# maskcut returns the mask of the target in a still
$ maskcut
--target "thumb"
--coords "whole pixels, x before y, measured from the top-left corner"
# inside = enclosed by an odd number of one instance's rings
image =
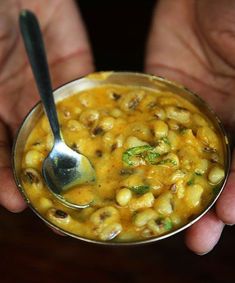
[[[208,0],[200,0],[195,2],[196,6],[196,16],[200,33],[205,41],[210,47],[211,50],[214,51],[213,58],[211,53],[208,53],[213,64],[216,69],[221,72],[222,67],[223,74],[234,75],[235,61],[235,1],[227,0],[219,1],[221,0],[216,0],[212,1]]]
[[[0,121],[0,157],[1,155],[0,164],[0,205],[4,206],[4,207],[13,212],[17,212],[21,211],[26,207],[26,203],[24,201],[22,197],[17,189],[13,179],[13,176],[11,168],[11,163],[10,148],[9,141],[7,133],[7,129],[4,124]]]
[[[45,34],[45,44],[47,48],[48,55],[54,87],[56,87],[67,82],[94,71],[94,66],[92,54],[89,40],[79,8],[73,1],[61,1],[60,5],[54,15],[53,23],[51,22],[48,26],[47,31]]]

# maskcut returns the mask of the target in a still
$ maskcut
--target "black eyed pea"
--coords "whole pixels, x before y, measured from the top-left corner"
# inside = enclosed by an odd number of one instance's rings
[[[107,132],[103,135],[102,139],[104,143],[104,146],[108,149],[110,149],[111,148],[114,143],[115,145],[116,140],[115,142],[115,137],[113,133],[109,132]]]
[[[175,213],[174,213],[170,215],[172,216],[171,217],[172,223],[175,227],[180,225],[182,222],[182,217],[179,217],[181,216]]]
[[[172,119],[168,119],[167,124],[168,122],[169,129],[172,130],[176,131],[180,129],[180,126],[178,122]]]
[[[99,125],[98,126],[102,128],[104,131],[108,131],[112,129],[113,128],[115,123],[115,119],[113,117],[109,116],[110,117],[103,117],[99,123]]]
[[[97,120],[98,120],[100,115],[98,111],[96,110],[90,109],[86,109],[88,110],[84,110],[81,114],[79,118],[80,121],[86,126],[90,127],[94,125]]]
[[[120,99],[122,96],[123,95],[115,90],[116,89],[111,88],[109,89],[108,89],[106,93],[109,98],[114,101],[116,101],[120,100]]]
[[[131,175],[126,178],[121,182],[120,181],[120,186],[126,187],[127,188],[134,187],[138,186],[143,185],[143,178],[142,174],[133,174]]]
[[[145,91],[141,90],[137,90],[139,91],[131,91],[129,92],[121,98],[120,104],[120,108],[125,111],[135,110],[138,106],[140,102],[143,98],[145,94]]]
[[[146,240],[146,238],[150,238],[154,236],[154,233],[148,228],[146,228],[142,230],[141,234]]]
[[[140,209],[147,208],[149,208],[153,206],[154,202],[154,195],[150,192],[149,192],[137,198],[132,198],[129,203],[128,205],[131,211],[136,211]]]
[[[121,117],[123,114],[123,113],[119,108],[115,108],[110,111],[110,115],[114,117],[115,118]]]
[[[159,235],[163,234],[172,229],[173,225],[171,219],[167,218],[165,219],[153,219],[149,220],[147,224],[147,228],[155,235]]]
[[[153,112],[153,116],[157,118],[157,119],[164,120],[165,120],[166,116],[166,114],[164,110],[164,109],[157,107],[156,106]]]
[[[62,107],[57,113],[58,113],[58,116],[59,120],[67,119],[71,118],[71,110],[66,107]]]
[[[203,142],[203,143],[207,145],[211,148],[213,149],[217,149],[218,147],[218,142],[219,144],[218,138],[216,134],[210,127],[206,126],[202,127],[200,127],[197,131],[197,138]]]
[[[171,146],[171,149],[174,150],[178,149],[179,143],[180,145],[180,140],[179,136],[175,131],[169,130],[168,135],[168,139]]]
[[[117,209],[111,206],[105,206],[107,207],[100,208],[97,210],[92,214],[91,213],[90,219],[91,223],[98,227],[103,227],[105,226],[119,221],[119,213]]]
[[[152,95],[154,96],[150,95],[146,95],[142,100],[138,108],[143,111],[146,111],[146,109],[150,109],[155,108],[156,104],[157,104],[156,97],[157,96]]]
[[[78,121],[73,119],[70,119],[67,123],[67,127],[70,131],[75,132],[82,130],[84,127],[81,122]]]
[[[160,163],[160,164],[165,165],[169,167],[171,167],[178,168],[179,164],[179,160],[178,156],[174,153],[169,153],[165,156],[164,157]]]
[[[196,165],[195,172],[198,175],[203,175],[208,170],[209,162],[207,159],[199,159]]]
[[[185,131],[184,129],[184,134],[182,136],[182,142],[186,144],[197,146],[198,142],[197,138],[194,135],[192,129],[186,129]]]
[[[132,193],[128,188],[124,188],[120,190],[119,190],[116,195],[116,200],[119,205],[124,207],[125,206],[128,204],[132,197]]]
[[[41,209],[44,211],[46,211],[53,206],[53,201],[50,199],[45,197],[41,197],[38,201],[38,205],[40,208]]]
[[[184,197],[185,193],[185,185],[184,185],[182,180],[180,180],[176,182],[176,194],[178,198],[178,199],[182,199]]]
[[[172,184],[176,182],[177,181],[182,180],[185,176],[186,175],[183,171],[178,169],[179,170],[174,171],[174,173],[169,177],[169,181],[171,185]]]
[[[143,123],[137,122],[139,123],[134,123],[131,125],[130,125],[134,136],[135,136],[141,140],[147,140],[151,139],[152,135],[150,128],[145,124]]]
[[[210,158],[211,162],[215,163],[219,163],[223,160],[221,160],[221,156],[218,156],[220,155],[216,152],[212,152]]]
[[[27,184],[38,190],[43,188],[43,183],[42,178],[39,172],[36,170],[32,168],[26,168],[28,169],[24,169],[22,173],[22,179],[23,183],[27,185]]]
[[[137,147],[139,146],[148,145],[148,143],[141,140],[134,136],[129,136],[125,142],[124,147],[127,148]]]
[[[156,219],[157,218],[157,214],[156,211],[150,208],[146,209],[142,211],[137,213],[134,218],[133,221],[134,225],[138,226],[136,227],[141,227],[146,225],[148,221],[152,219]]]
[[[35,168],[39,168],[37,167],[41,164],[45,157],[42,153],[36,150],[30,150],[26,153],[24,161],[25,162],[25,166],[28,167]]]
[[[153,130],[154,136],[158,139],[162,138],[167,136],[168,132],[168,126],[164,121],[160,120],[156,120],[155,122],[154,120],[152,127],[153,125]]]
[[[161,155],[168,153],[171,149],[171,145],[168,143],[166,143],[163,139],[159,139],[161,140],[158,140],[157,144],[154,150],[155,150],[155,152],[160,154]]]
[[[155,200],[154,204],[154,208],[156,212],[162,215],[168,215],[172,213],[173,212],[173,208],[172,201],[173,197],[171,193],[169,192],[167,192],[161,195]]]
[[[150,231],[155,235],[159,235],[161,232],[161,230],[159,226],[154,219],[152,219],[148,221],[147,226]]]
[[[123,146],[124,140],[124,135],[121,134],[115,137],[115,142],[116,148],[119,148]]]
[[[186,187],[185,192],[185,196],[184,198],[186,203],[189,208],[193,208],[198,206],[199,204],[200,206],[201,198],[201,197],[203,193],[203,188],[202,186],[198,184],[193,184],[195,185],[188,186]]]
[[[175,120],[178,122],[182,124],[188,123],[190,120],[190,112],[186,109],[178,107],[171,106],[167,106],[165,109],[167,118]]]
[[[222,168],[218,166],[215,166],[211,168],[208,175],[208,180],[213,184],[217,184],[221,182],[224,178],[225,177],[225,173],[223,169]]]
[[[66,212],[62,210],[54,208],[50,208],[47,212],[47,217],[52,223],[57,224],[57,223],[62,224],[66,224],[70,223],[72,219],[70,215]]]
[[[118,223],[114,223],[110,224],[100,231],[99,236],[100,240],[105,241],[111,240],[115,238],[116,237],[120,234],[122,230],[122,226],[121,224],[117,222]]]
[[[90,217],[92,213],[94,213],[96,209],[93,207],[86,207],[88,208],[81,209],[80,213],[79,218],[81,221],[81,222],[85,222]]]
[[[90,92],[82,92],[81,95],[80,93],[78,98],[81,104],[86,107],[89,108],[93,107],[95,104],[95,99],[94,95]]]

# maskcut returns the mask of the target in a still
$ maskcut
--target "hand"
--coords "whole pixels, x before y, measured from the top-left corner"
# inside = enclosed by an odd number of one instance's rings
[[[158,4],[154,13],[153,21],[150,35],[147,47],[146,66],[146,71],[158,75],[180,82],[199,94],[210,104],[222,119],[228,129],[232,133],[235,129],[235,50],[235,26],[234,22],[235,14],[235,2],[227,0],[223,1],[217,0],[212,1],[208,0],[180,0],[176,1],[168,0],[161,0]],[[186,231],[186,244],[190,249],[199,254],[204,254],[210,251],[216,244],[219,239],[225,224],[235,224],[235,152],[233,152],[233,160],[232,169],[226,187],[223,192],[216,205],[215,210],[208,213],[199,221]]]
[[[33,0],[1,0],[0,7],[0,114],[0,204],[9,210],[15,212],[23,210],[26,205],[16,187],[13,178],[11,167],[11,147],[12,139],[20,123],[29,110],[39,99],[31,71],[19,32],[18,17],[21,9],[28,9],[36,13],[39,19],[45,42],[52,79],[54,87],[92,71],[93,67],[92,58],[87,38],[78,9],[72,0],[62,1],[64,0],[43,0],[39,1]]]

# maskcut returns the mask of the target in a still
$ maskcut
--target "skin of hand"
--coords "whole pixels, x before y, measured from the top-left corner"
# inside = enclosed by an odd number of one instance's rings
[[[157,5],[153,15],[153,19],[146,50],[146,72],[162,76],[179,82],[201,95],[221,118],[230,133],[234,133],[235,129],[235,95],[234,91],[235,87],[235,2],[231,0],[179,0],[175,1],[169,0],[160,0]],[[219,239],[225,224],[235,224],[235,151],[233,151],[232,166],[228,181],[222,194],[218,200],[214,210],[209,211],[205,216],[186,231],[186,245],[194,252],[201,255],[209,252],[215,246]]]
[[[52,78],[52,83],[54,88],[64,83],[88,73],[94,70],[91,52],[81,17],[78,8],[72,0],[39,0],[1,0],[0,3],[0,107],[0,204],[12,212],[18,212],[23,210],[26,206],[25,202],[18,191],[14,182],[11,167],[11,150],[12,140],[20,124],[24,117],[34,104],[39,101],[39,97],[27,58],[22,39],[20,35],[18,21],[19,14],[22,9],[27,9],[33,11],[38,17],[43,34]]]

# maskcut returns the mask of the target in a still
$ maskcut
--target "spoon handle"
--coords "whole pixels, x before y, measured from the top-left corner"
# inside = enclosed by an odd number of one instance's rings
[[[19,20],[21,33],[23,38],[24,43],[31,66],[36,82],[39,93],[44,106],[45,111],[49,120],[52,131],[54,135],[55,141],[60,141],[62,138],[59,125],[53,94],[51,82],[47,60],[44,45],[43,40],[38,21],[36,17],[31,11],[23,10],[20,14]]]

